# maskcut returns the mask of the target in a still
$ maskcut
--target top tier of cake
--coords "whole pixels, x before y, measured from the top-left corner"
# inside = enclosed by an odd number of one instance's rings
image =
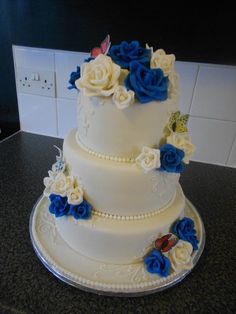
[[[164,101],[151,101],[146,105],[140,104],[137,99],[131,106],[123,110],[119,110],[112,101],[111,97],[106,98],[85,96],[83,92],[80,93],[78,108],[78,123],[77,140],[80,146],[92,152],[105,156],[120,158],[131,159],[136,158],[140,152],[143,146],[156,147],[160,147],[162,141],[165,135],[165,127],[167,126],[171,113],[177,110],[178,94],[178,80],[176,75],[173,87],[169,91],[168,99]]]
[[[98,54],[86,60],[80,67],[77,80],[74,85],[80,90],[78,110],[78,122],[77,141],[80,146],[94,155],[109,159],[123,161],[134,161],[144,146],[160,148],[166,136],[166,128],[171,114],[177,110],[179,92],[178,85],[178,77],[175,71],[174,64],[175,58],[173,54],[167,54],[161,48],[154,52],[151,47],[142,48],[137,40],[130,43],[125,42],[110,47],[107,41],[107,51],[98,48]]]

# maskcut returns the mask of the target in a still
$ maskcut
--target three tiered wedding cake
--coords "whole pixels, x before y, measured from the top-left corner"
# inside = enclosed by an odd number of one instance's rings
[[[194,150],[188,134],[187,125],[188,115],[182,115],[178,110],[178,99],[179,95],[178,76],[175,71],[175,56],[160,49],[155,51],[147,45],[145,49],[136,41],[110,46],[109,35],[99,48],[94,48],[89,58],[71,74],[70,87],[79,89],[78,114],[78,126],[68,134],[64,141],[63,149],[49,172],[49,176],[44,179],[45,189],[44,194],[49,198],[49,212],[55,215],[55,223],[57,231],[61,237],[73,250],[94,261],[112,265],[125,265],[142,264],[146,272],[155,278],[164,277],[192,268],[192,258],[199,245],[199,238],[196,232],[193,219],[185,216],[185,197],[179,183],[179,177]]]

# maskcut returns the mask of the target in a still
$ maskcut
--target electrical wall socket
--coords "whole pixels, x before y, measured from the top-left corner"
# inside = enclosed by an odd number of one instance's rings
[[[51,97],[55,97],[55,71],[35,70],[31,68],[27,68],[17,67],[16,71],[17,83],[17,88],[19,93],[26,93],[45,96]]]

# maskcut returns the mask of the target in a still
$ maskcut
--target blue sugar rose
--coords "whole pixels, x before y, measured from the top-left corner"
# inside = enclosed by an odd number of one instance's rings
[[[125,80],[125,85],[128,90],[132,90],[135,92],[135,96],[138,98],[141,103],[147,103],[153,100],[157,100],[162,101],[166,100],[168,96],[168,78],[164,76],[163,70],[159,69],[150,69],[142,64],[135,61],[130,64],[130,71],[128,75]]]
[[[92,60],[94,60],[94,58],[93,57],[89,57],[85,59],[84,58],[84,62],[88,63],[89,62]]]
[[[173,173],[179,173],[183,172],[184,168],[184,165],[182,161],[185,155],[183,150],[177,148],[170,144],[166,144],[160,147],[160,157],[161,167],[158,169],[161,171],[165,171]]]
[[[146,49],[141,47],[139,42],[137,41],[133,41],[129,43],[125,41],[121,41],[120,45],[114,45],[110,48],[109,53],[109,55],[116,64],[120,65],[120,67],[125,69],[129,69],[131,61],[137,61],[141,63],[149,64],[150,63],[150,59],[151,53],[149,49]]]
[[[153,249],[149,255],[145,257],[144,261],[146,268],[146,269],[148,272],[157,274],[164,277],[168,276],[170,267],[170,263],[169,259],[165,256],[161,254],[161,252],[156,249]]]
[[[67,202],[67,197],[61,197],[60,195],[52,194],[49,197],[51,204],[50,202],[49,210],[53,215],[54,213],[56,217],[60,217],[64,215],[67,215],[69,210],[69,206]]]
[[[81,67],[77,66],[77,70],[76,71],[71,73],[70,75],[69,84],[70,84],[72,85],[68,86],[68,89],[77,89],[75,83],[75,81],[79,79],[80,77],[80,68]]]
[[[69,213],[67,214],[72,215],[76,219],[86,219],[90,218],[90,217],[92,213],[92,207],[87,201],[83,200],[83,202],[81,204],[77,205],[70,205]]]
[[[191,243],[193,247],[193,250],[197,250],[198,248],[198,242],[199,242],[196,236],[196,232],[194,224],[194,221],[190,218],[185,217],[181,220],[176,222],[172,229],[172,232],[177,235],[179,239],[186,241]]]

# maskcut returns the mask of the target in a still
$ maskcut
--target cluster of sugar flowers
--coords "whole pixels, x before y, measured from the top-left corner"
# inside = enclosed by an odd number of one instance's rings
[[[181,115],[180,111],[172,113],[168,125],[168,135],[166,138],[166,143],[160,147],[160,149],[153,148],[147,147],[143,147],[141,153],[136,159],[136,164],[143,169],[145,173],[154,170],[164,171],[174,173],[179,173],[183,172],[184,168],[184,164],[188,163],[191,156],[195,149],[195,146],[191,142],[188,132],[187,127],[188,115]]]
[[[165,277],[169,275],[171,269],[176,272],[184,270],[190,270],[193,266],[192,260],[193,252],[198,249],[198,240],[195,229],[194,222],[191,218],[184,217],[183,219],[177,221],[172,228],[172,233],[167,234],[155,240],[154,244],[154,248],[144,257],[144,263],[147,271],[151,273],[160,275]]]
[[[56,147],[59,151],[59,156],[56,156],[57,162],[52,165],[52,170],[48,171],[49,176],[44,178],[44,183],[45,187],[44,191],[44,195],[48,197],[50,201],[49,211],[57,217],[60,217],[66,215],[72,215],[76,219],[87,219],[91,216],[92,208],[90,204],[84,199],[84,195],[82,187],[79,185],[78,180],[74,176],[66,175],[66,164],[61,150],[57,147]]]
[[[173,54],[166,54],[163,49],[159,49],[154,52],[153,48],[146,46],[146,48],[142,47],[138,41],[129,42],[123,41],[118,45],[111,46],[109,42],[105,43],[108,49],[96,48],[96,55],[93,55],[93,48],[90,58],[86,60],[80,67],[78,66],[76,71],[71,73],[70,81],[70,88],[76,88],[81,91],[87,96],[91,97],[95,96],[106,97],[112,96],[113,101],[117,108],[124,109],[132,105],[136,96],[139,102],[144,104],[154,100],[163,101],[168,98],[169,85],[173,82],[173,78],[175,75],[174,67],[175,57]]]

